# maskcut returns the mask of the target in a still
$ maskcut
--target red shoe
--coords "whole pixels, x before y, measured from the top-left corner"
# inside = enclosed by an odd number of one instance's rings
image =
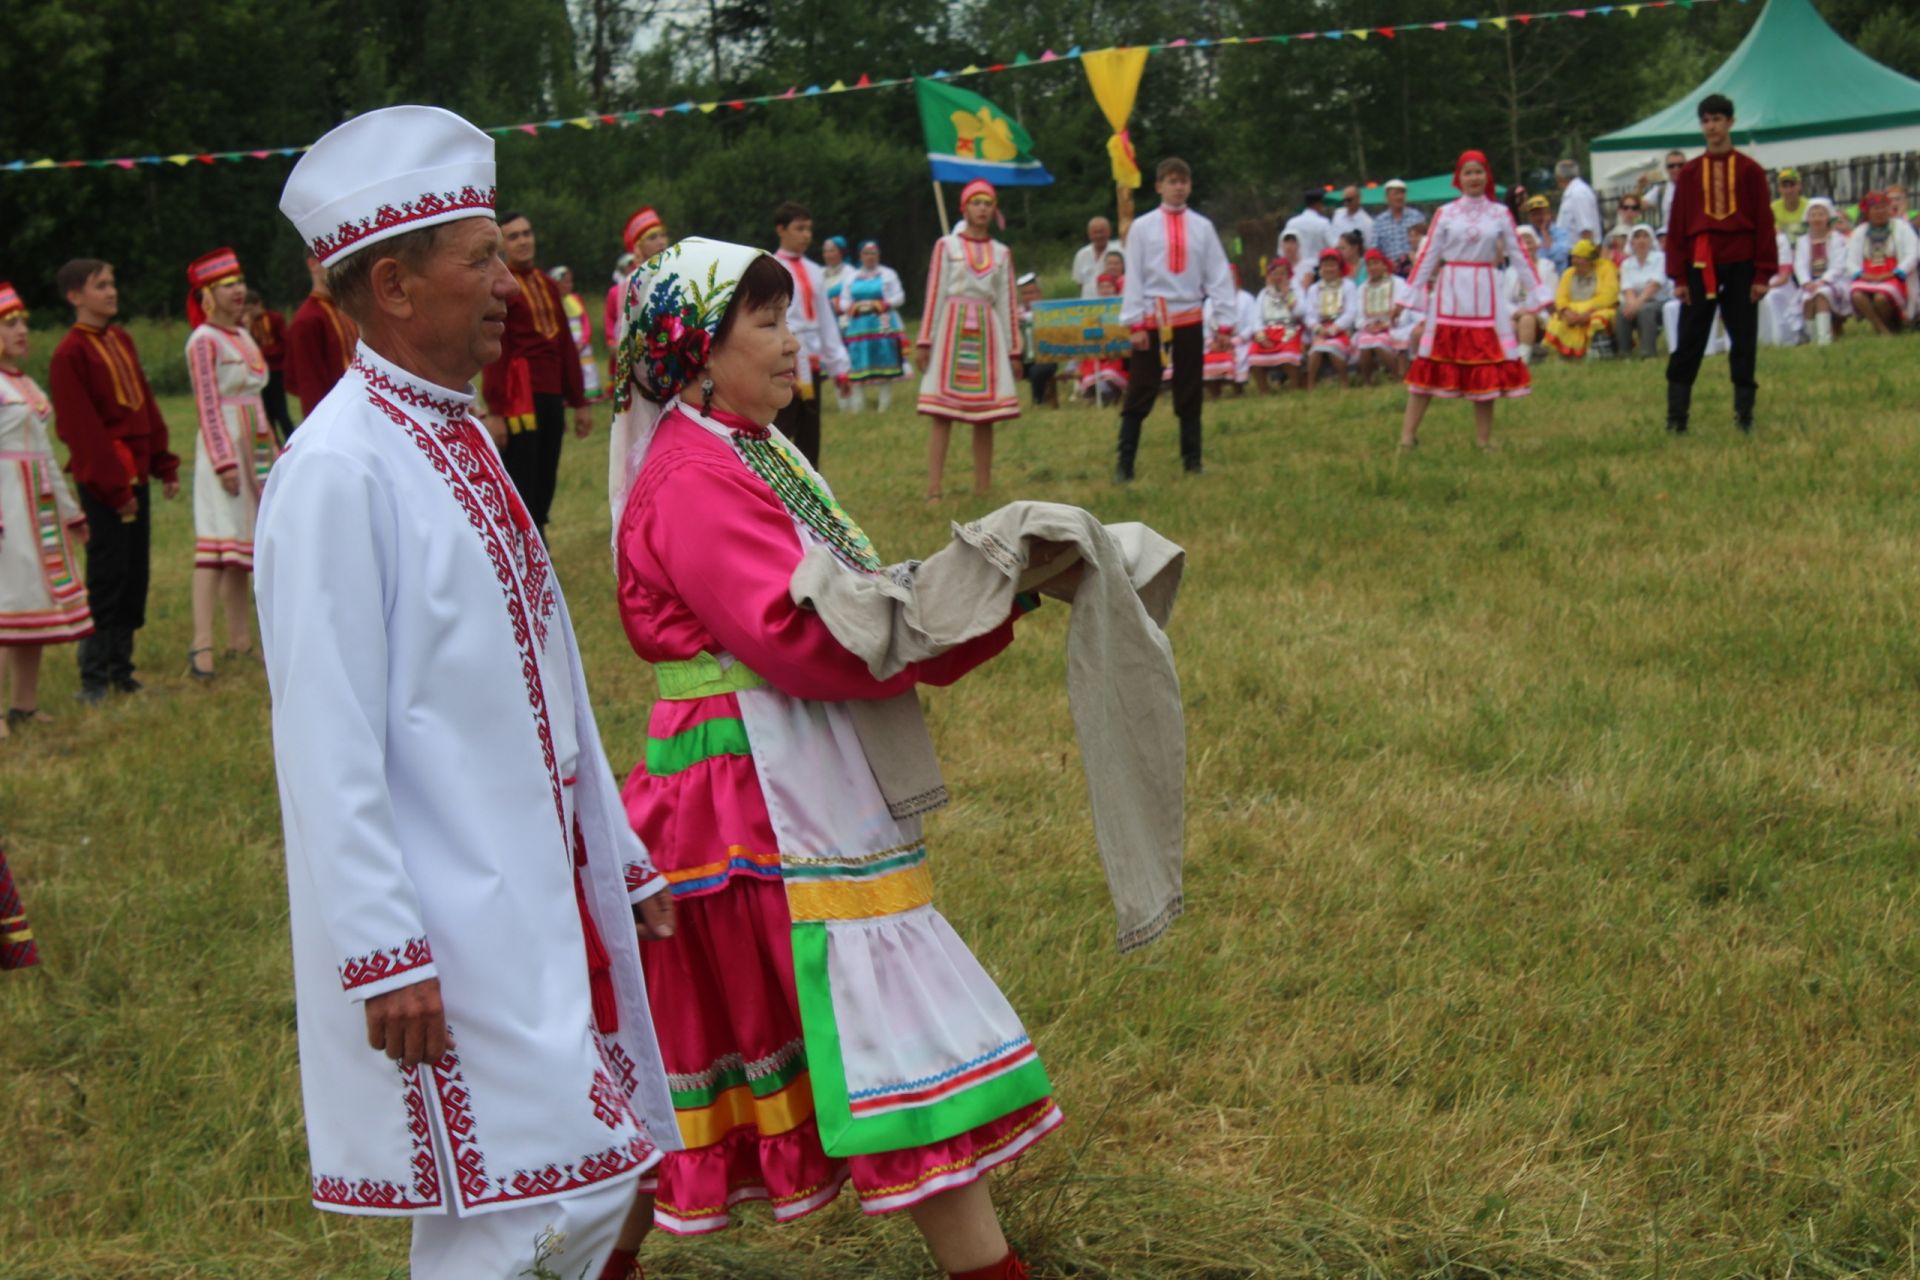
[[[644,1280],[643,1272],[638,1260],[638,1251],[616,1249],[610,1256],[599,1275],[598,1280]]]
[[[1011,1249],[1003,1260],[987,1267],[962,1273],[950,1273],[951,1280],[1030,1280],[1030,1269]]]

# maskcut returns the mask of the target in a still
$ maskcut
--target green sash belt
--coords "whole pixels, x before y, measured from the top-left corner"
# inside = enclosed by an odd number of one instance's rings
[[[654,664],[660,699],[672,701],[690,700],[765,686],[766,681],[738,660],[723,668],[715,654],[703,651],[691,659]]]

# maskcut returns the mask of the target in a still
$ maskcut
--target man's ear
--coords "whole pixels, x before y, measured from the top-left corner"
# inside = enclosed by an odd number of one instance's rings
[[[410,274],[399,260],[390,257],[377,260],[369,271],[368,284],[374,309],[397,319],[410,318],[414,305],[410,293]]]

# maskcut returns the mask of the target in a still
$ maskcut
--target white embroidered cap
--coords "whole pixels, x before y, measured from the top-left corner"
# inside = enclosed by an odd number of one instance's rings
[[[431,106],[407,105],[367,112],[338,126],[319,139],[295,165],[282,192],[279,207],[323,266],[330,266],[356,250],[401,233],[467,217],[493,215],[495,198],[495,144],[493,138],[452,112]]]

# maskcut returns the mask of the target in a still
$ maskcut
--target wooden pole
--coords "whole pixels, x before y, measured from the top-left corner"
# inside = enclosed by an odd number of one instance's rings
[[[1124,245],[1134,214],[1132,189],[1121,183],[1116,183],[1116,204],[1118,217],[1116,238]]]
[[[943,237],[949,233],[951,225],[947,217],[944,202],[944,196],[940,181],[935,179],[932,184],[936,200],[936,204],[939,220],[939,226],[938,235]]]

